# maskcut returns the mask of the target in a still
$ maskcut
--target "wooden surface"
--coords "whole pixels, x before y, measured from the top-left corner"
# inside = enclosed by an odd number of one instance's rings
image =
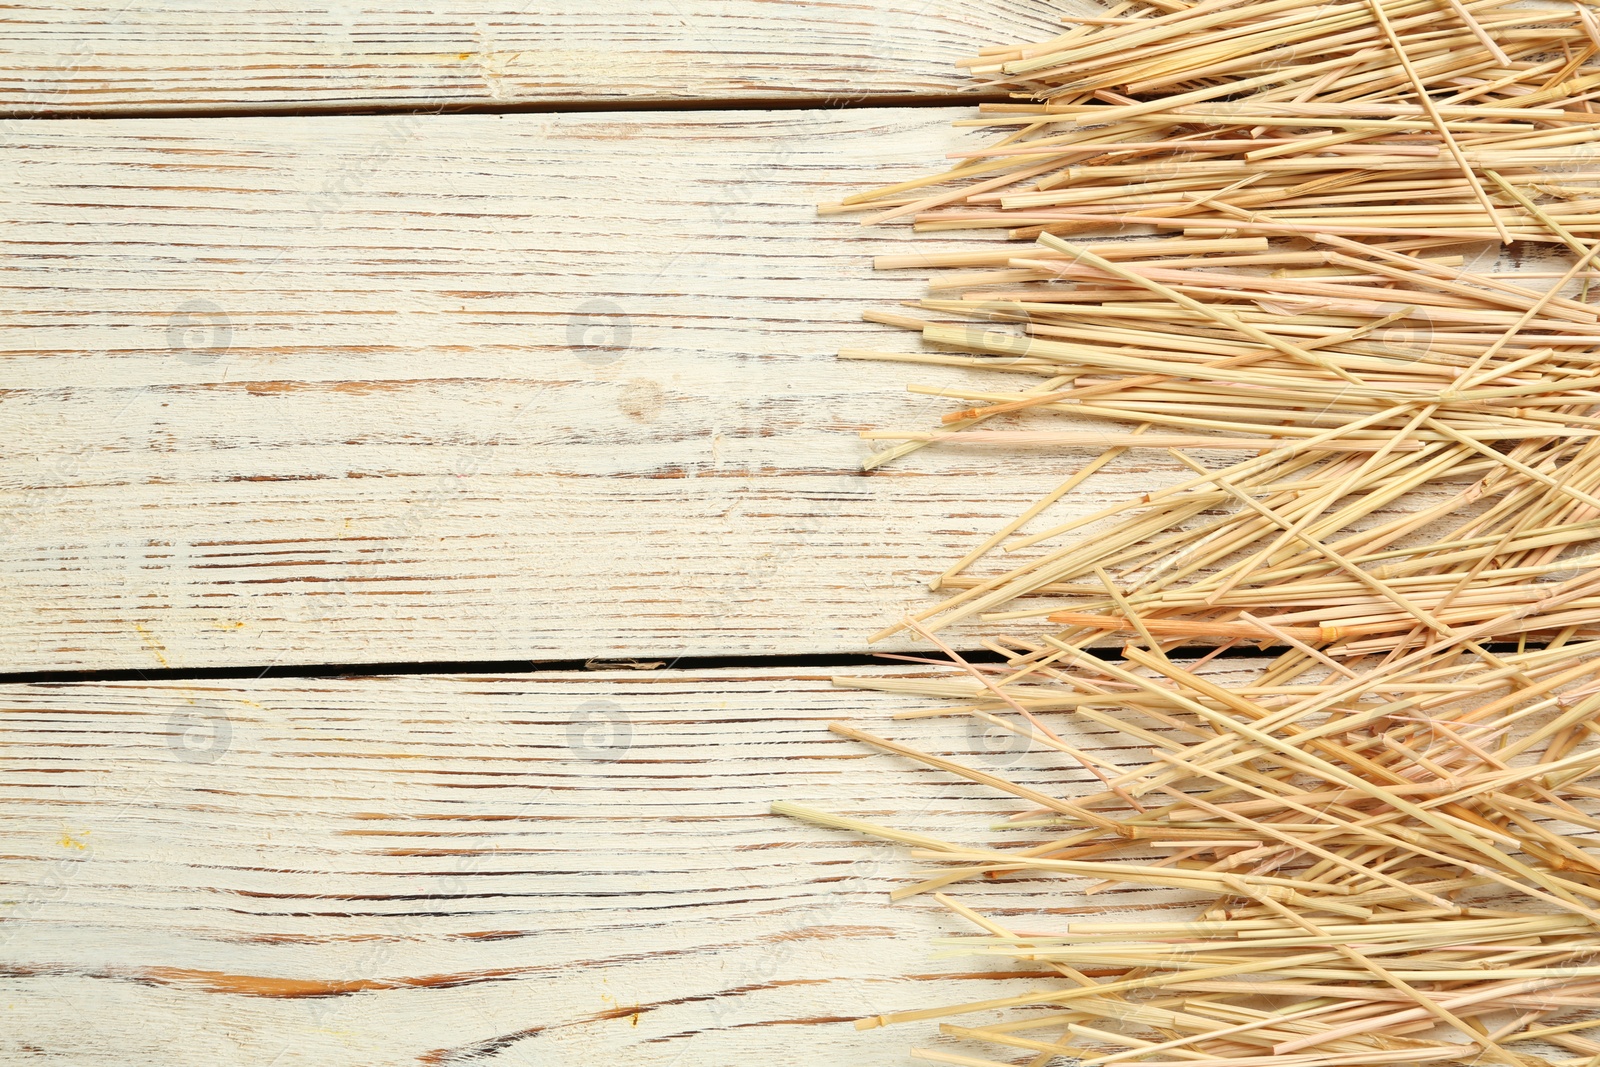
[[[858,473],[866,426],[925,426],[960,403],[905,392],[906,381],[974,383],[968,371],[835,360],[840,346],[918,347],[903,332],[860,322],[861,311],[923,294],[917,272],[871,272],[871,251],[960,245],[813,215],[815,202],[863,184],[913,174],[957,141],[947,124],[960,108],[793,112],[17,122],[1,154],[9,224],[0,235],[0,337],[8,387],[0,397],[8,519],[0,535],[0,652],[11,671],[854,651],[888,617],[932,601],[922,584],[1098,449],[1067,450],[1004,463],[985,450],[925,450],[870,478]],[[1149,453],[1119,462],[1054,511],[1065,517],[1150,486]]]
[[[0,1062],[144,1065],[631,1064],[885,1064],[902,1062],[905,1048],[937,1041],[932,1024],[858,1033],[848,1021],[863,1015],[1031,990],[1036,979],[960,959],[931,960],[928,937],[961,928],[926,897],[891,906],[885,894],[911,879],[915,865],[895,848],[766,814],[767,803],[781,798],[980,844],[1007,837],[988,828],[1021,802],[828,734],[825,723],[838,717],[1049,789],[1072,788],[1086,774],[1058,752],[1005,752],[957,720],[888,721],[889,714],[927,701],[830,687],[822,672],[725,670],[375,679],[8,686],[0,710],[4,921],[0,923]],[[971,906],[1049,929],[1085,908],[1149,906],[1144,890],[1085,899],[1072,881],[1018,878],[952,889]],[[1102,734],[1055,723],[1073,743],[1106,751]]]
[[[859,323],[861,310],[920,295],[916,274],[871,274],[870,253],[906,250],[907,234],[814,219],[816,201],[922,172],[962,143],[947,124],[968,109],[839,108],[865,101],[974,92],[949,61],[994,41],[1051,34],[1058,10],[1017,0],[540,5],[148,4],[13,4],[0,15],[0,366],[0,495],[0,658],[11,672],[548,659],[856,651],[883,620],[928,600],[921,585],[1079,460],[924,451],[882,475],[860,476],[861,426],[922,426],[953,403],[905,393],[907,380],[974,384],[966,374],[832,359],[844,345],[910,346],[899,333]],[[0,685],[0,1063],[366,1067],[379,1064],[892,1065],[934,1028],[854,1031],[857,1016],[1028,989],[1038,979],[930,957],[929,936],[960,928],[929,902],[887,903],[913,867],[896,849],[767,815],[782,798],[985,843],[1011,801],[828,734],[841,718],[1069,793],[1080,774],[1046,753],[1011,753],[954,720],[886,721],[916,699],[833,689],[815,669],[648,672]],[[966,887],[963,899],[1003,917],[1102,909],[1061,882],[1017,880]],[[1069,505],[1082,510],[1174,474],[1126,459]],[[709,109],[682,113],[438,115],[465,106],[619,108],[636,103]],[[280,114],[372,108],[368,117]],[[770,102],[814,110],[736,110]]]
[[[424,110],[468,106],[545,106],[748,100],[842,104],[878,96],[971,93],[976,87],[951,63],[997,41],[1046,38],[1059,30],[1058,9],[1021,0],[853,0],[818,4],[757,0],[657,0],[643,5],[614,0],[457,0],[405,5],[324,0],[307,4],[210,0],[149,4],[119,0],[8,4],[0,16],[0,115],[119,114],[383,107]]]

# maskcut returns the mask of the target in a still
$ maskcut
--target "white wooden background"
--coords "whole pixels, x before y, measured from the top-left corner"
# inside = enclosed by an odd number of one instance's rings
[[[1047,38],[1059,31],[1054,6],[1025,0],[832,0],[824,3],[742,0],[445,0],[406,4],[337,0],[70,0],[21,0],[0,9],[0,111],[21,115],[62,112],[104,114],[365,107],[435,108],[470,105],[734,101],[856,101],[864,97],[949,95],[981,91],[950,64],[988,44]],[[1070,0],[1082,14],[1089,0]]]
[[[977,740],[949,721],[885,722],[916,700],[832,688],[814,668],[361,678],[362,663],[854,653],[884,620],[930,601],[922,583],[1071,469],[1072,455],[995,465],[993,455],[928,452],[867,478],[857,428],[928,423],[950,403],[905,393],[905,381],[969,381],[930,369],[833,361],[842,345],[909,347],[900,333],[859,322],[861,310],[920,295],[917,276],[872,274],[868,255],[908,247],[906,233],[814,218],[815,202],[924,171],[962,143],[948,127],[969,87],[948,63],[986,43],[1049,34],[1056,7],[1028,0],[884,0],[818,5],[741,0],[523,5],[62,2],[13,4],[0,13],[0,294],[1,663],[11,672],[176,671],[139,682],[18,682],[0,688],[0,1063],[215,1065],[540,1064],[897,1064],[933,1027],[855,1032],[857,1016],[1031,988],[1032,978],[929,959],[929,936],[958,928],[928,903],[888,904],[912,867],[896,850],[765,814],[781,798],[981,841],[1010,801],[827,734],[834,717],[986,760]],[[1062,884],[1021,881],[974,887],[966,899],[1011,917],[1091,908]],[[1128,458],[1061,510],[1063,517],[1168,474]],[[204,681],[181,671],[350,664],[350,678]],[[619,108],[678,102],[699,110],[437,115],[468,104]],[[1046,754],[1024,754],[1012,770],[1068,792],[1077,775]],[[949,107],[839,107],[942,94]]]
[[[13,670],[832,652],[853,649],[889,615],[931,602],[923,583],[1093,453],[998,462],[993,451],[926,450],[871,477],[859,474],[867,426],[925,426],[962,403],[906,393],[907,380],[973,383],[968,372],[835,360],[841,345],[916,350],[914,336],[860,321],[860,312],[923,294],[916,272],[872,273],[868,254],[912,242],[903,232],[814,217],[814,203],[863,183],[910,175],[954,143],[951,108],[828,111],[16,121],[1,152],[10,222],[0,233],[0,344],[8,377],[0,405],[0,479],[12,498],[0,541],[0,584],[9,609],[0,649]],[[1089,484],[1061,513],[1148,487],[1147,457],[1132,457]]]
[[[768,802],[783,798],[978,844],[1004,840],[987,825],[1015,807],[983,788],[867,750],[824,729],[835,718],[948,753],[1045,789],[1085,789],[1082,770],[1054,751],[993,754],[951,720],[886,721],[918,700],[831,688],[825,672],[786,670],[537,673],[523,676],[14,686],[0,722],[7,759],[0,787],[10,916],[0,927],[0,1061],[142,1064],[465,1064],[899,1064],[909,1041],[936,1042],[916,1027],[857,1033],[854,1017],[1028,990],[1038,977],[931,957],[930,937],[964,930],[929,899],[888,905],[886,892],[911,880],[914,865],[897,848],[768,816]],[[1058,881],[1016,878],[960,890],[969,904],[1030,929],[1055,929],[1072,914],[1150,904],[1145,890],[1086,900]],[[1111,756],[1095,733],[1068,735]]]

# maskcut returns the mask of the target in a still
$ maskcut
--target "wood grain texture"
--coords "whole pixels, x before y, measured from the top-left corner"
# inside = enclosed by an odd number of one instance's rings
[[[474,105],[560,105],[695,100],[791,100],[842,103],[873,96],[973,93],[977,85],[951,64],[986,45],[1059,33],[1056,9],[1014,0],[859,0],[818,4],[757,0],[660,0],[642,5],[610,0],[452,0],[406,6],[325,0],[308,4],[191,0],[157,4],[123,0],[62,0],[9,4],[0,15],[0,115],[141,114],[180,111],[377,107],[427,110]]]
[[[814,203],[868,183],[908,177],[960,142],[947,123],[961,108],[840,111],[16,122],[0,152],[8,224],[0,234],[0,427],[7,520],[0,532],[0,654],[11,671],[852,651],[885,620],[931,602],[923,584],[1098,450],[1002,457],[980,449],[926,450],[873,477],[859,475],[862,427],[925,424],[962,403],[905,393],[906,381],[984,383],[966,372],[835,360],[839,347],[915,347],[902,332],[860,322],[861,311],[923,294],[916,272],[872,273],[867,257],[882,249],[971,247],[814,216]],[[1179,475],[1144,453],[1119,461],[1046,518],[1069,517]]]
[[[1036,989],[1041,978],[930,956],[928,937],[960,927],[926,897],[891,906],[885,894],[913,877],[915,864],[895,848],[766,814],[778,798],[980,844],[1006,840],[989,823],[1018,809],[1012,798],[830,735],[823,726],[838,717],[1062,795],[1088,791],[1084,772],[1057,752],[1004,752],[954,719],[887,720],[924,699],[832,688],[821,674],[770,670],[24,686],[0,688],[0,828],[6,843],[0,869],[0,1062],[376,1067],[393,1064],[686,1064],[861,1065],[899,1062],[908,1046],[936,1041],[931,1024],[858,1034],[848,1021],[863,1015]],[[963,901],[1031,930],[1053,929],[1071,913],[1156,906],[1147,890],[1083,897],[1074,882],[1018,876],[956,889]],[[1074,743],[1125,760],[1103,732],[1052,721]]]

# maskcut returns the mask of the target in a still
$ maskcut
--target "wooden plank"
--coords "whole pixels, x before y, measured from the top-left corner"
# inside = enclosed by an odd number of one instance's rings
[[[0,826],[6,841],[0,921],[0,1061],[185,1065],[570,1064],[896,1063],[910,1045],[937,1043],[932,1024],[858,1034],[848,1021],[867,1014],[1024,992],[1041,982],[960,959],[929,960],[929,937],[961,927],[926,897],[891,906],[885,895],[917,869],[902,850],[766,814],[777,798],[987,845],[1007,838],[989,824],[1018,809],[1016,800],[828,734],[824,723],[839,717],[1063,795],[1089,791],[1085,773],[1058,752],[1000,752],[956,719],[887,720],[924,699],[832,688],[820,673],[763,670],[10,686],[0,688]],[[954,889],[970,906],[1044,930],[1075,914],[1157,906],[1143,889],[1085,898],[1073,882],[1017,876]],[[1051,718],[1071,742],[1128,762],[1103,731]]]
[[[156,5],[110,0],[78,0],[69,4],[32,1],[7,6],[0,22],[0,113],[18,116],[340,108],[435,109],[466,106],[532,106],[713,100],[849,102],[885,95],[972,94],[980,88],[951,64],[987,45],[1059,33],[1058,12],[1019,0],[856,0],[848,3],[796,4],[767,0],[663,0],[643,6],[614,0],[562,0],[530,4],[522,0],[441,0],[420,6],[181,1]]]
[[[0,468],[9,514],[0,535],[0,652],[10,671],[856,651],[866,633],[929,597],[921,585],[1096,450],[1004,458],[981,450],[926,450],[879,476],[860,476],[860,427],[925,424],[962,404],[904,392],[908,379],[972,383],[966,372],[834,360],[841,346],[914,347],[904,333],[859,322],[861,310],[921,295],[920,277],[870,271],[869,253],[908,247],[906,232],[814,218],[814,204],[865,184],[909,177],[963,142],[947,123],[961,108],[750,113],[17,122],[0,154],[9,223],[0,236],[1,431],[8,443]],[[1140,454],[1117,463],[1059,509],[1063,518],[1179,475]],[[918,250],[971,246],[919,236]]]

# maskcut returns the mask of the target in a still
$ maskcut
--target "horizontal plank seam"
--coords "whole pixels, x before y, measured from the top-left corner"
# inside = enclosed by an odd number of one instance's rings
[[[480,660],[379,663],[340,663],[334,664],[151,669],[58,670],[0,673],[0,685],[130,681],[253,680],[264,678],[331,678],[353,676],[479,675],[514,675],[552,672],[637,670],[646,672],[681,671],[694,672],[719,669],[773,669],[883,666],[906,657],[865,653],[643,657],[542,660]],[[958,653],[971,662],[1000,662],[1000,657],[986,649]]]
[[[805,110],[839,110],[881,108],[936,108],[1007,102],[1013,98],[1008,94],[989,92],[925,94],[867,93],[826,93],[764,97],[728,97],[669,99],[611,99],[588,101],[538,101],[455,103],[443,105],[364,103],[296,103],[206,107],[170,107],[158,105],[98,106],[91,108],[0,108],[0,120],[51,120],[97,118],[146,118],[155,119],[261,117],[308,117],[407,114],[451,115],[462,114],[529,114]]]
[[[654,673],[670,671],[699,672],[723,669],[763,670],[783,669],[881,667],[898,664],[950,664],[935,653],[926,657],[886,653],[814,653],[806,654],[652,657],[640,656],[623,659],[493,660],[433,661],[410,663],[348,663],[301,665],[252,665],[200,668],[73,670],[48,670],[0,673],[0,684],[61,684],[132,681],[253,680],[264,678],[317,678],[445,675],[514,675],[552,672],[637,670]],[[1286,652],[1286,647],[1251,645],[1226,649],[1212,659],[1270,659]],[[957,650],[957,654],[969,663],[1000,663],[1004,658],[988,649]],[[1122,659],[1116,647],[1084,650],[1106,661],[1117,662]],[[1168,648],[1172,654],[1203,654],[1215,646]],[[1489,650],[1507,653],[1517,651],[1516,643],[1496,643]]]

